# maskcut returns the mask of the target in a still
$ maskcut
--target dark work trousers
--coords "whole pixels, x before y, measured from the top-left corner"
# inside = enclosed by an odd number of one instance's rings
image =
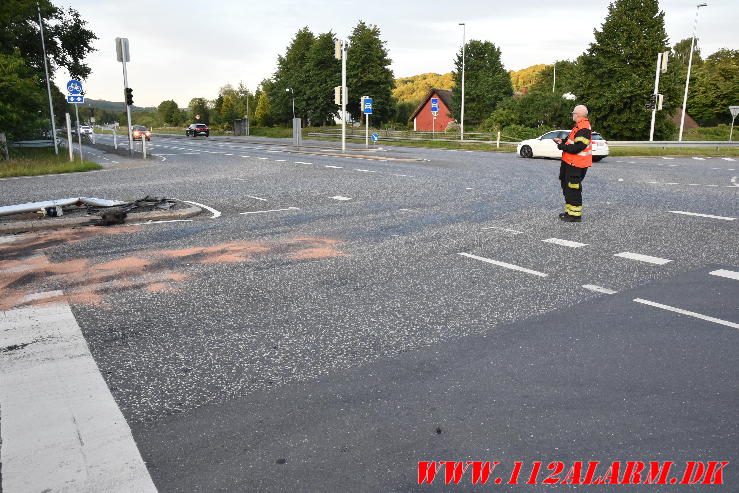
[[[581,168],[573,166],[561,161],[559,177],[565,201],[565,212],[572,216],[582,216],[582,183],[587,172],[587,168]]]

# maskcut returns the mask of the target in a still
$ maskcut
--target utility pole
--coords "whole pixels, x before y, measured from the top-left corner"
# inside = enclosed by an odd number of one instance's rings
[[[50,114],[52,131],[52,139],[54,146],[55,154],[58,155],[58,147],[56,139],[56,132],[55,119],[50,88],[50,82],[47,58],[45,47],[43,24],[40,10],[40,6],[37,2],[37,9],[39,21],[40,32],[44,62],[48,97],[49,101]]]
[[[553,85],[552,90],[553,94],[555,92],[556,80],[556,60],[553,65]]]
[[[458,23],[463,27],[462,60],[462,76],[461,99],[461,107],[460,136],[460,140],[464,142],[464,119],[465,97],[465,61],[466,39],[466,23]]]
[[[691,42],[691,48],[689,58],[689,62],[686,80],[680,127],[679,132],[679,141],[682,141],[686,111],[689,83],[692,65],[692,59],[697,29],[698,15],[699,9],[708,5],[705,3],[701,3],[696,5],[696,11],[693,29],[693,34]]]
[[[127,119],[128,123],[129,153],[132,157],[134,153],[133,144],[131,113],[131,109],[128,101],[130,93],[127,78],[126,62],[130,61],[129,43],[127,38],[116,38],[117,60],[122,63],[124,83],[124,102],[126,105]]]

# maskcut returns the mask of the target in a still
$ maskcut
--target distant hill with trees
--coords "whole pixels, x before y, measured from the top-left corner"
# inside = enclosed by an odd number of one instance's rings
[[[453,74],[450,72],[445,74],[427,73],[395,79],[395,86],[392,92],[394,98],[401,103],[406,103],[419,104],[430,88],[445,89],[451,90],[454,85]]]

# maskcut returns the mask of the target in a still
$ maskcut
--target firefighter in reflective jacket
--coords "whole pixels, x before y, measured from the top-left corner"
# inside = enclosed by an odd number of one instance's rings
[[[562,153],[559,177],[565,200],[565,212],[559,215],[561,220],[567,222],[580,222],[582,214],[582,183],[588,169],[592,164],[591,126],[588,117],[588,109],[583,105],[579,105],[574,108],[572,115],[573,119],[576,123],[565,142],[560,139],[554,139]]]

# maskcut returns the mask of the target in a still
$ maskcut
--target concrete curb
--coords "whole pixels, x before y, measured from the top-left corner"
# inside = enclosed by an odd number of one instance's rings
[[[0,235],[6,234],[75,227],[82,226],[99,226],[102,218],[95,216],[89,216],[85,217],[76,217],[47,219],[43,219],[32,221],[19,221],[15,223],[10,223],[0,224]],[[192,206],[184,209],[172,211],[158,211],[135,213],[128,214],[124,221],[126,223],[134,223],[159,220],[184,219],[196,216],[203,211],[200,207]]]

